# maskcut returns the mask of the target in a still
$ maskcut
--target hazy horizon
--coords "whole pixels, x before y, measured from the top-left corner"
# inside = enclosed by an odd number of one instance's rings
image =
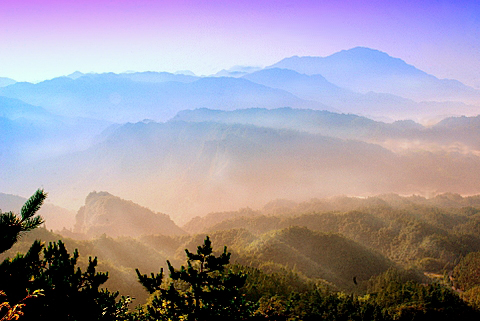
[[[6,46],[0,53],[0,58],[4,63],[0,68],[0,77],[9,77],[19,81],[35,82],[69,74],[75,71],[87,72],[164,71],[192,70],[196,75],[209,75],[236,65],[265,67],[290,56],[327,56],[339,51],[359,46],[365,46],[383,51],[440,78],[456,79],[470,86],[480,88],[480,47],[478,42],[480,26],[480,4],[475,0],[453,1],[419,1],[409,2],[345,0],[339,1],[248,1],[236,2],[212,1],[111,1],[8,1],[0,2],[0,19],[4,32],[0,34],[0,41]]]

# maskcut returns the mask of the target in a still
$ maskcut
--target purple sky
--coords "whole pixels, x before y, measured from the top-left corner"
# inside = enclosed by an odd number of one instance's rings
[[[0,77],[10,77],[18,80],[37,81],[71,73],[77,70],[84,72],[121,72],[132,70],[174,71],[187,69],[199,74],[210,74],[235,65],[267,66],[292,55],[326,56],[338,51],[358,46],[365,46],[386,52],[440,78],[454,78],[480,89],[480,0],[385,1],[335,0],[329,1],[245,0],[230,1],[208,0],[199,1],[121,0],[0,0]]]

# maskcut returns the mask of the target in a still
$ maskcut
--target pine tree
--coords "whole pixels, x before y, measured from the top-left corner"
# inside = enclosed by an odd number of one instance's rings
[[[244,285],[247,275],[240,272],[235,273],[227,269],[231,253],[227,253],[227,248],[218,256],[214,255],[210,240],[207,236],[202,246],[198,246],[196,254],[186,250],[187,260],[187,266],[182,266],[178,271],[167,261],[171,279],[168,286],[162,286],[163,270],[155,276],[152,272],[150,277],[143,275],[137,270],[140,283],[153,295],[151,301],[147,306],[147,315],[150,320],[188,320],[192,321],[221,320],[247,320],[252,314],[252,307],[239,293],[240,288]]]
[[[22,233],[34,229],[44,223],[42,216],[35,216],[36,212],[39,210],[47,195],[42,189],[38,189],[27,201],[23,206],[21,210],[20,217],[11,211],[3,213],[0,210],[0,253],[2,253],[9,249],[15,244]]]
[[[0,286],[7,296],[9,302],[24,302],[22,320],[113,320],[116,313],[116,300],[118,293],[100,289],[101,285],[108,280],[108,273],[101,273],[96,271],[97,259],[91,257],[84,272],[77,265],[79,255],[76,249],[72,255],[67,250],[63,242],[50,243],[46,248],[40,241],[35,241],[25,255],[19,254],[12,259],[6,259],[0,265]],[[22,299],[29,295],[41,289],[41,295],[27,300]]]
[[[128,299],[122,298],[117,304],[116,300],[118,293],[100,289],[101,285],[107,281],[109,274],[96,272],[97,258],[89,258],[88,266],[84,272],[77,266],[79,255],[76,249],[72,255],[67,250],[63,242],[50,243],[47,247],[37,239],[26,254],[18,254],[12,259],[8,258],[0,263],[0,320],[11,320],[20,318],[25,321],[32,320],[120,320],[119,314],[128,315],[124,307],[129,303]],[[12,212],[0,213],[0,252],[4,252],[12,247],[24,231],[30,231],[43,223],[43,218],[35,215],[43,203],[47,195],[43,190],[39,189],[23,206],[19,216]]]
[[[43,223],[43,218],[35,215],[43,203],[47,195],[42,189],[38,189],[26,202],[21,209],[20,217],[12,212],[0,212],[0,254],[11,248],[18,240],[22,233],[34,229]],[[0,320],[16,320],[24,314],[23,309],[24,309],[26,300],[37,297],[42,294],[40,290],[35,290],[32,292],[23,293],[20,298],[15,298],[12,302],[17,302],[11,304],[8,300],[7,294],[5,292],[5,279],[0,278]]]

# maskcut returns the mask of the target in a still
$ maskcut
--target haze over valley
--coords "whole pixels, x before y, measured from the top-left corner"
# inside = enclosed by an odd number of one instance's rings
[[[142,72],[91,74],[76,73],[34,84],[4,80],[0,89],[2,150],[0,156],[2,163],[0,190],[7,194],[26,196],[40,186],[49,191],[52,203],[76,212],[90,192],[105,191],[171,216],[175,222],[183,223],[196,216],[203,216],[214,211],[235,210],[244,207],[260,208],[273,199],[298,201],[342,195],[367,197],[385,193],[431,196],[448,191],[470,196],[480,192],[478,185],[480,136],[478,112],[480,104],[480,91],[453,80],[439,79],[383,52],[362,46],[324,57],[290,57],[265,68],[235,68],[216,75],[198,77],[192,73]]]

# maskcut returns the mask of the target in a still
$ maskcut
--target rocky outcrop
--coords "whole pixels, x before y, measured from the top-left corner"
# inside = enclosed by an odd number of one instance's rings
[[[148,234],[181,235],[186,233],[172,221],[168,215],[154,212],[149,209],[134,203],[112,195],[106,192],[92,192],[87,197],[85,201],[85,205],[80,208],[76,216],[76,222],[74,232],[84,234],[88,236],[95,237],[104,234],[114,237],[121,236],[128,236],[135,237]]]

